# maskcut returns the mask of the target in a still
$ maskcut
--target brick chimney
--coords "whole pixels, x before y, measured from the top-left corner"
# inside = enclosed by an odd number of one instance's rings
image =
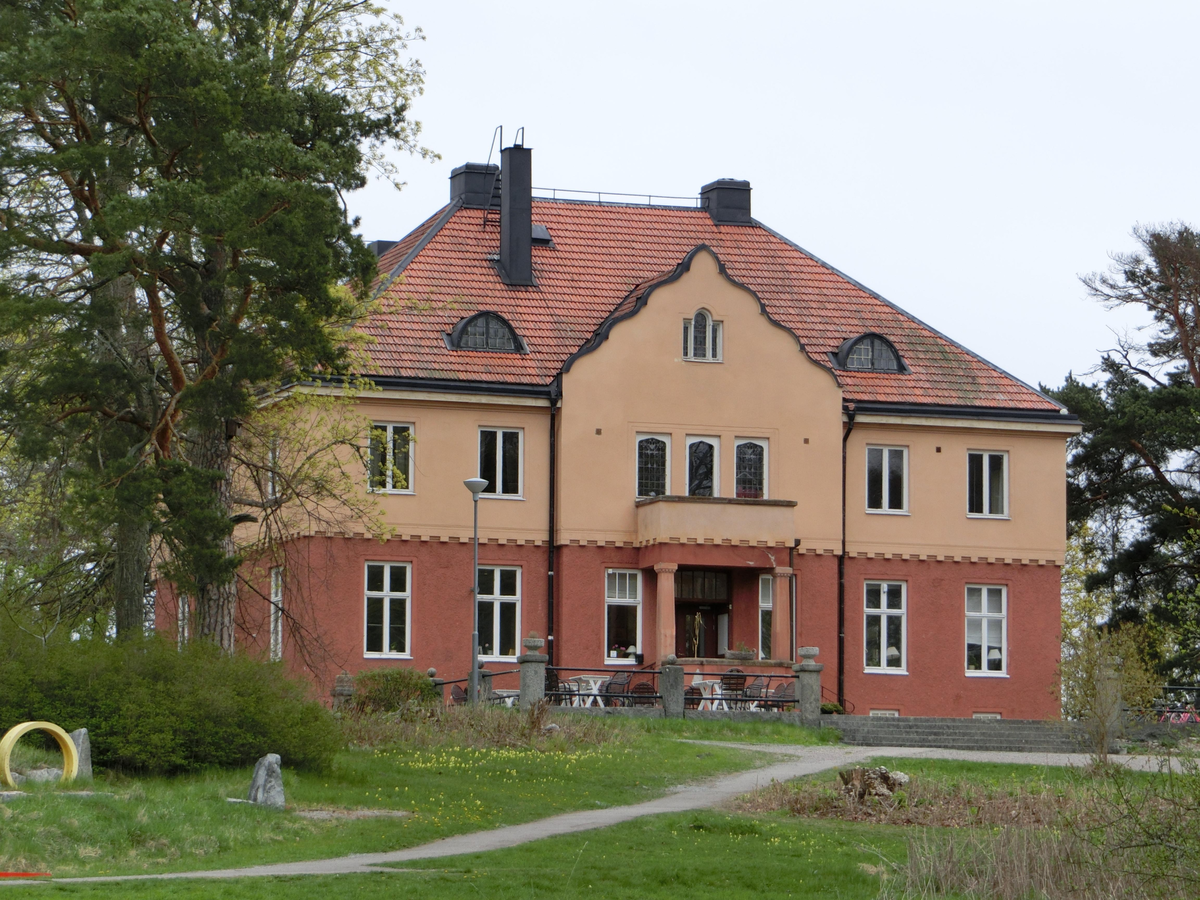
[[[715,224],[730,224],[747,225],[752,224],[751,215],[751,187],[749,181],[732,179],[719,179],[701,188],[702,208],[706,210]]]

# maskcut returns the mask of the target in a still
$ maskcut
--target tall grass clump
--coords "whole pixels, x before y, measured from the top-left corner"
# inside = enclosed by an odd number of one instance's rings
[[[243,766],[270,752],[279,753],[288,767],[326,768],[343,742],[335,721],[323,706],[309,698],[308,684],[287,675],[281,666],[242,656],[226,656],[205,642],[179,647],[156,637],[112,644],[100,639],[58,642],[47,644],[7,634],[0,642],[0,731],[25,720],[50,720],[69,730],[88,728],[95,765],[131,772],[171,774],[215,766]]]

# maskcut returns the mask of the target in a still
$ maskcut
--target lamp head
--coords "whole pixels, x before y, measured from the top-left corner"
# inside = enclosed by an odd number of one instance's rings
[[[479,495],[487,486],[487,480],[476,477],[464,480],[464,484],[472,494],[473,499],[477,499]]]

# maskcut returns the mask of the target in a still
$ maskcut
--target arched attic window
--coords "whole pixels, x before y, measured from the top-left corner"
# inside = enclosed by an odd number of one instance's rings
[[[526,346],[510,324],[499,313],[489,312],[480,312],[459,322],[448,337],[448,344],[454,349],[478,350],[521,353],[528,352]]]
[[[713,361],[721,360],[722,340],[722,323],[714,320],[707,310],[701,309],[683,323],[683,351],[685,359]]]
[[[835,363],[842,369],[904,373],[907,370],[898,352],[889,340],[878,334],[868,333],[843,342],[834,356]]]

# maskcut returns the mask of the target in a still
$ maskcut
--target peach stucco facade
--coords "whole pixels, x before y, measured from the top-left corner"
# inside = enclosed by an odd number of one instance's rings
[[[761,671],[786,671],[798,646],[820,647],[824,694],[859,713],[1040,718],[1057,713],[1052,687],[1058,658],[1058,583],[1065,542],[1065,440],[1076,428],[1070,423],[855,412],[830,368],[815,363],[793,333],[770,318],[756,295],[725,273],[715,253],[701,249],[565,367],[556,396],[548,398],[386,388],[359,396],[359,409],[375,424],[407,427],[411,432],[409,483],[375,496],[393,536],[382,542],[358,534],[302,537],[289,549],[282,603],[306,608],[325,655],[301,654],[299,635],[283,636],[283,653],[325,687],[337,672],[403,664],[460,678],[470,665],[472,502],[461,481],[478,473],[481,429],[519,433],[519,488],[479,502],[480,565],[520,571],[517,633],[549,635],[552,658],[560,667],[649,668],[689,647],[698,666],[709,656],[678,629],[719,624],[719,650],[772,644]],[[372,648],[363,605],[369,566],[406,566],[404,641],[399,653]],[[973,586],[1003,590],[1003,671],[970,671],[966,593]],[[871,666],[865,589],[903,584],[903,667]],[[968,513],[968,457],[970,453],[1000,454],[1005,461],[1004,516]],[[868,448],[903,449],[903,509],[868,509]],[[720,360],[684,359],[679,332],[698,310],[705,310],[723,329]],[[613,655],[607,578],[613,571],[636,576],[636,603],[618,656]],[[638,497],[638,439],[650,435],[667,443],[666,496]],[[760,442],[765,456],[762,498],[736,498],[735,446],[746,439]],[[689,442],[702,437],[717,448],[712,497],[688,496]],[[270,624],[262,603],[246,595],[241,612],[249,644],[267,652]],[[678,594],[691,573],[719,573],[721,592],[711,604]],[[491,669],[512,669],[511,659],[492,658]],[[162,622],[171,620],[169,596],[162,606]],[[260,572],[259,598],[271,590]]]
[[[1065,552],[1065,442],[1080,426],[1057,405],[751,218],[749,183],[723,179],[705,186],[694,207],[534,198],[528,147],[503,149],[503,166],[468,164],[453,170],[450,203],[401,241],[380,243],[379,309],[363,327],[372,389],[353,396],[374,437],[364,435],[362,480],[390,533],[379,541],[349,522],[341,534],[298,534],[271,572],[247,562],[239,615],[246,646],[283,659],[327,693],[338,673],[404,665],[461,681],[470,667],[472,620],[478,613],[483,664],[496,673],[513,671],[523,636],[545,636],[552,667],[651,675],[667,657],[681,658],[689,671],[721,672],[731,651],[759,657],[738,664],[764,674],[789,675],[800,647],[819,647],[823,697],[856,714],[1041,718],[1058,714],[1053,688],[1059,656],[1059,575]],[[478,476],[488,484],[478,502],[480,579],[474,596],[472,500],[462,481]],[[181,620],[169,591],[158,605],[159,627],[169,631]]]

